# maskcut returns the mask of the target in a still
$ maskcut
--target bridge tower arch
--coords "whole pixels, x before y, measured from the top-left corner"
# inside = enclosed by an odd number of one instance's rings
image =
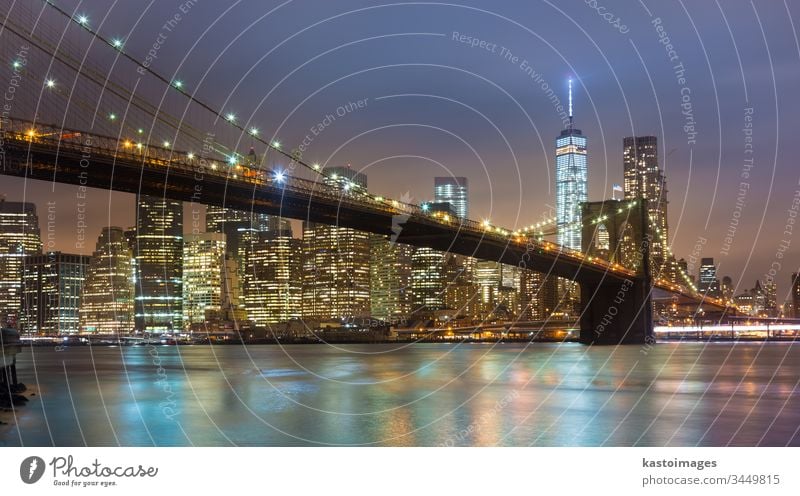
[[[622,265],[634,271],[634,275],[621,281],[617,278],[598,276],[581,280],[581,296],[582,310],[580,320],[580,342],[587,344],[648,344],[654,342],[651,297],[651,278],[649,264],[651,241],[648,226],[648,215],[645,202],[633,200],[607,200],[582,203],[582,250],[587,256],[599,258]]]

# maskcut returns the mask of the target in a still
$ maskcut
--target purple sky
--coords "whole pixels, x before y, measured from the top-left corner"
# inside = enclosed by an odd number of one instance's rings
[[[379,5],[369,1],[199,2],[189,8],[185,1],[121,2],[92,0],[77,7],[105,36],[125,38],[125,50],[142,61],[155,42],[159,49],[151,67],[173,79],[179,79],[202,99],[253,123],[291,148],[329,115],[335,116],[310,143],[305,159],[366,169],[371,191],[396,198],[407,192],[415,202],[431,198],[434,175],[468,176],[471,214],[511,228],[537,222],[554,202],[554,139],[564,124],[544,84],[566,103],[566,77],[575,77],[575,122],[589,139],[590,200],[610,197],[613,183],[622,183],[622,137],[656,134],[669,186],[669,218],[674,252],[679,256],[713,256],[720,264],[720,275],[730,275],[742,291],[773,268],[783,301],[791,272],[800,265],[800,231],[784,233],[800,195],[796,126],[799,109],[800,51],[794,26],[800,6],[779,1],[621,2],[468,1],[451,4],[428,2]],[[76,226],[75,187],[3,178],[0,191],[12,200],[37,201],[44,223],[47,201],[57,202],[55,248],[75,252]],[[103,224],[132,225],[132,196],[93,190],[90,194],[88,253]],[[746,151],[745,117],[752,108],[752,154]],[[742,215],[733,239],[724,240],[733,217]],[[29,81],[22,91],[39,93],[40,87]],[[339,108],[360,100],[365,103],[354,110]],[[151,100],[157,103],[164,90],[153,89]],[[78,0],[58,2],[73,11]],[[234,133],[217,137],[236,141]],[[779,258],[782,239],[788,248]],[[50,15],[53,26],[64,21]],[[17,5],[9,16],[22,15]],[[691,103],[691,117],[682,113]],[[693,130],[683,128],[691,118]]]

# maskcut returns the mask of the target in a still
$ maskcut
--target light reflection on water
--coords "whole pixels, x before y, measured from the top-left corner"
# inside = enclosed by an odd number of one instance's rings
[[[800,445],[800,399],[796,387],[800,378],[800,347],[786,343],[708,344],[669,344],[646,350],[636,346],[587,348],[579,345],[457,345],[445,344],[328,346],[324,345],[275,346],[97,347],[75,347],[59,353],[49,348],[25,349],[17,360],[21,381],[34,385],[33,363],[39,376],[39,395],[18,411],[16,424],[0,426],[0,445],[336,445],[506,445],[515,446],[682,445]]]

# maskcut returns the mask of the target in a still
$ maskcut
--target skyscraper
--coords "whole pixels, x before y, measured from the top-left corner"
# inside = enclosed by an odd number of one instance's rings
[[[303,279],[302,270],[302,240],[293,238],[290,229],[257,233],[253,241],[245,272],[245,284],[248,290],[244,299],[248,317],[255,327],[265,327],[271,324],[300,318],[302,314]]]
[[[23,303],[19,323],[21,332],[44,334],[70,334],[79,332],[79,311],[83,284],[89,260],[87,256],[55,252],[26,256],[23,274]]]
[[[366,317],[370,313],[370,241],[368,233],[339,226],[305,222],[303,228],[303,317],[318,319]],[[348,167],[328,167],[324,181],[328,186],[340,188],[343,195],[355,194],[367,189],[367,176]]]
[[[207,233],[187,235],[184,240],[183,255],[183,299],[182,303],[183,317],[183,325],[188,328],[195,324],[204,324],[207,319],[207,312],[215,314],[222,309],[225,278],[225,262],[226,240],[225,233]]]
[[[574,250],[581,250],[581,208],[580,204],[588,200],[587,186],[588,182],[587,161],[587,138],[577,129],[573,125],[572,96],[572,80],[569,79],[569,124],[556,139],[556,215],[558,244]]]
[[[713,258],[702,258],[699,273],[699,281],[698,288],[700,292],[705,294],[710,297],[717,298],[721,297],[721,293],[720,282],[716,275],[717,271]]]
[[[135,324],[138,331],[155,333],[182,329],[182,306],[183,289],[182,284],[183,216],[183,202],[142,195],[137,198],[136,229],[133,250],[135,261]]]
[[[580,131],[574,127],[572,99],[572,79],[569,83],[568,125],[556,139],[556,217],[557,243],[567,248],[580,251],[582,247],[581,230],[582,230],[581,203],[588,201],[588,184],[587,139]],[[577,284],[565,279],[558,279],[558,292],[563,303],[561,311],[570,314],[578,312],[579,292]]]
[[[413,299],[412,314],[423,314],[433,312],[444,308],[444,290],[445,286],[444,273],[444,264],[445,258],[444,253],[428,248],[421,247],[414,250],[411,259],[411,279]]]
[[[791,303],[791,316],[794,318],[800,318],[800,273],[793,273],[791,277],[792,284],[791,289],[791,295],[790,299]]]
[[[550,317],[555,310],[558,301],[557,286],[557,279],[555,276],[523,269],[520,274],[520,290],[521,320],[544,320]]]
[[[113,334],[127,333],[133,330],[134,322],[133,318],[134,296],[132,253],[122,228],[118,227],[103,227],[88,267],[83,289],[79,314],[81,332],[90,333]]]
[[[644,199],[647,203],[647,210],[650,217],[649,223],[651,239],[650,247],[651,267],[657,275],[669,259],[668,243],[667,200],[666,180],[658,163],[658,155],[657,138],[653,136],[625,137],[623,143],[624,199]]]
[[[456,216],[462,219],[468,219],[468,181],[466,177],[434,177],[434,201],[438,203],[443,202],[449,203]]]
[[[478,287],[479,291],[479,311],[481,319],[486,319],[494,310],[497,300],[498,292],[502,284],[502,268],[500,263],[492,261],[479,260],[475,265],[474,270],[474,280]]]
[[[411,259],[414,249],[407,245],[392,242],[384,236],[373,234],[370,237],[370,309],[372,318],[394,322],[407,318],[411,311],[412,305],[411,274]]]
[[[38,218],[35,203],[7,202],[4,197],[0,196],[0,325],[4,325],[9,321],[15,325],[19,317],[22,301],[22,284],[25,256],[41,253],[42,247]]]

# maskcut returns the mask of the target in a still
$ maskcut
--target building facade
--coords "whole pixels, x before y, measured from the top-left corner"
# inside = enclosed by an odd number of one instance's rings
[[[438,203],[443,202],[449,203],[456,216],[462,219],[469,219],[468,182],[467,177],[434,177],[434,201]]]
[[[262,328],[272,324],[301,318],[302,314],[303,293],[302,260],[302,240],[293,238],[290,230],[257,233],[253,242],[245,273],[245,285],[248,289],[245,298],[245,306],[248,318],[255,327]]]
[[[82,289],[89,260],[87,256],[57,252],[48,252],[41,254],[28,256],[25,260],[23,274],[23,301],[19,324],[21,332],[48,335],[74,334],[80,332],[80,309]]]
[[[698,286],[698,290],[708,296],[715,298],[719,298],[723,295],[720,286],[720,282],[717,276],[717,270],[713,258],[702,258],[699,271]]]
[[[368,233],[334,225],[304,222],[303,227],[303,272],[302,307],[303,317],[317,319],[347,319],[368,317],[370,312],[370,237]],[[325,169],[324,183],[329,186],[340,189],[342,195],[356,194],[367,189],[367,176],[348,167],[332,167]]]
[[[187,328],[197,324],[203,324],[213,315],[217,315],[223,307],[223,302],[225,279],[225,271],[226,235],[221,233],[207,232],[196,234],[190,234],[185,237],[183,251],[183,299],[182,303],[183,315],[183,325]]]
[[[372,318],[393,323],[402,321],[408,318],[412,309],[412,296],[411,281],[413,248],[407,245],[395,243],[383,236],[375,234],[370,234],[370,310]]]
[[[134,325],[134,292],[132,254],[123,229],[119,227],[103,227],[88,267],[82,293],[80,309],[80,329],[82,333],[119,334],[132,332]]]
[[[40,254],[42,250],[39,222],[35,204],[29,203],[5,201],[5,197],[0,197],[0,324],[16,325],[19,319],[22,302],[23,269],[26,256]],[[53,210],[52,228],[54,235],[55,223],[55,211]],[[48,228],[52,225],[48,217]]]
[[[156,333],[181,330],[183,317],[182,301],[183,295],[182,279],[183,223],[183,204],[179,201],[141,195],[137,198],[136,225],[132,248],[135,261],[135,326],[138,331]]]
[[[650,250],[651,266],[657,275],[663,269],[670,258],[668,245],[669,233],[667,215],[668,207],[666,181],[658,162],[658,145],[656,136],[640,136],[623,138],[624,199],[628,200],[641,199],[647,202],[647,210],[650,218],[649,222],[651,239]]]
[[[558,245],[575,250],[581,250],[581,203],[588,201],[588,167],[587,138],[573,124],[572,101],[572,80],[569,84],[569,124],[556,139],[556,216]]]

